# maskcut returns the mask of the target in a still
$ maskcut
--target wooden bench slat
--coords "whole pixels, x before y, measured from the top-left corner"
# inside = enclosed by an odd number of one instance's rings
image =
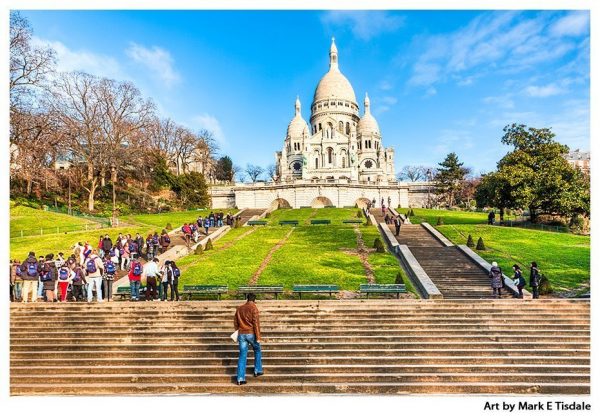
[[[267,225],[268,221],[262,220],[251,220],[246,223],[249,225]]]
[[[327,219],[313,219],[312,221],[311,219],[311,224],[331,224],[331,220]]]
[[[344,220],[341,222],[346,223],[353,223],[360,224],[358,223],[362,224],[364,221],[365,220],[356,219],[354,220]]]
[[[397,298],[399,298],[400,293],[407,293],[406,286],[403,284],[361,284],[359,291],[362,293],[366,293],[368,298],[370,293],[393,293],[397,294]]]

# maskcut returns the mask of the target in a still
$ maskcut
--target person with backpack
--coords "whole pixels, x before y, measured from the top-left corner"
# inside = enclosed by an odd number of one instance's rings
[[[171,295],[170,300],[173,301],[175,296],[175,300],[178,301],[180,300],[180,296],[178,290],[178,284],[181,273],[175,262],[171,260],[169,267],[171,274]]]
[[[214,227],[215,225],[215,216],[213,212],[211,211],[208,217],[209,218],[210,226],[210,227]]]
[[[399,236],[400,231],[402,223],[402,221],[399,215],[396,215],[394,218],[393,222],[395,227],[395,236]]]
[[[502,284],[503,279],[502,272],[500,268],[496,262],[492,262],[492,266],[489,273],[489,276],[491,280],[491,285],[493,293],[493,298],[501,298],[501,289],[503,286],[503,282]]]
[[[15,259],[12,263],[11,268],[11,284],[12,292],[11,290],[12,300],[10,301],[20,301],[22,298],[23,276],[24,273],[21,269],[21,264],[19,260]]]
[[[539,297],[539,289],[541,277],[540,272],[538,268],[538,266],[536,262],[531,262],[530,267],[530,286],[532,290],[533,299],[538,299]]]
[[[92,251],[86,260],[84,267],[88,284],[87,293],[87,301],[90,302],[93,300],[93,289],[96,288],[96,299],[98,303],[103,302],[102,295],[102,276],[104,272],[104,265],[101,259],[97,255],[95,251]]]
[[[27,258],[21,265],[21,269],[23,281],[22,299],[23,304],[28,302],[29,294],[31,291],[31,301],[36,303],[38,295],[38,285],[39,275],[41,271],[41,267],[35,256],[35,252],[30,252]]]
[[[519,292],[518,295],[519,298],[523,298],[523,291],[522,291],[526,284],[526,282],[522,274],[522,272],[520,268],[517,264],[514,264],[513,267],[514,273],[513,282],[517,287]]]
[[[155,252],[159,251],[158,250],[159,242],[159,236],[157,232],[155,231],[152,237],[152,241],[155,248]]]
[[[163,230],[160,239],[159,244],[160,242],[161,253],[163,253],[167,251],[169,246],[171,242],[170,237],[167,231],[168,230]]]
[[[79,302],[84,301],[84,287],[87,283],[85,278],[85,274],[82,267],[79,263],[75,262],[73,265],[73,274],[71,279],[72,295],[75,301]]]
[[[183,234],[183,238],[187,247],[189,248],[190,246],[190,241],[192,237],[192,233],[191,228],[188,223],[184,223],[184,224],[181,228],[181,230]]]
[[[145,241],[143,237],[139,234],[141,233],[136,233],[136,237],[134,240],[137,245],[137,256],[138,258],[142,256],[143,249],[145,245]]]
[[[137,240],[133,239],[130,239],[128,243],[130,255],[130,258],[133,259],[138,257],[138,249]]]
[[[208,237],[210,225],[210,221],[208,217],[204,220],[205,235],[207,235]]]
[[[139,301],[140,297],[140,292],[141,280],[143,272],[143,268],[141,262],[137,259],[132,262],[128,275],[129,280],[130,284],[131,297],[131,301]]]
[[[192,237],[192,238],[196,244],[198,242],[199,234],[198,229],[195,224],[191,223]]]
[[[223,222],[224,214],[221,210],[217,215],[217,223],[218,227],[222,227],[223,226]]]
[[[158,265],[159,260],[156,256],[150,262],[146,263],[143,268],[143,274],[146,279],[146,300],[151,301],[160,300],[157,296],[157,279],[160,275]]]
[[[54,302],[56,299],[56,295],[55,291],[57,276],[57,272],[53,258],[53,254],[50,254],[45,257],[45,261],[42,267],[42,270],[40,278],[42,282],[44,293],[44,297],[47,302]]]
[[[167,301],[168,286],[171,286],[171,297],[173,296],[172,277],[172,273],[170,269],[170,265],[171,261],[167,260],[163,266],[160,270],[162,279],[161,278],[161,282],[162,290],[160,296],[161,301]]]
[[[150,261],[154,256],[155,252],[155,247],[153,243],[153,241],[152,234],[148,234],[147,238],[146,239],[146,261]]]
[[[43,270],[45,264],[45,260],[44,256],[39,256],[38,261],[39,266],[40,264],[40,273],[38,279],[38,285],[37,298],[43,298],[44,294],[44,285],[42,281]]]
[[[101,243],[104,254],[105,255],[111,251],[113,247],[113,244],[111,239],[107,233],[102,240],[102,243]]]
[[[72,285],[72,278],[75,273],[70,269],[66,263],[62,263],[64,264],[58,268],[57,274],[58,290],[60,294],[59,299],[60,302],[64,302],[67,300],[68,288],[71,283]]]
[[[116,275],[116,266],[111,259],[110,255],[107,253],[104,259],[104,265],[103,286],[103,290],[104,298],[108,301],[112,301],[112,289],[115,273]]]

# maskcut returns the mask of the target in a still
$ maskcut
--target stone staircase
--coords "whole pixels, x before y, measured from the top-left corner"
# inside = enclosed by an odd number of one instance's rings
[[[420,265],[445,298],[453,299],[472,298],[479,299],[492,298],[492,293],[488,273],[475,263],[455,246],[446,247],[425,228],[418,224],[404,224],[401,228],[400,234],[396,239],[402,245],[407,245]],[[384,222],[380,209],[375,208],[370,211],[376,218],[378,222]],[[513,298],[512,294],[507,290],[503,290],[502,298]],[[389,225],[390,229],[395,232],[394,225]]]
[[[242,226],[244,224],[248,221],[255,216],[260,216],[266,210],[264,209],[245,209],[241,212],[240,216],[241,218],[241,222]]]
[[[10,310],[10,395],[62,395],[265,394],[347,393],[368,394],[590,394],[590,310],[588,300],[546,300],[526,301],[510,300],[436,300],[259,301],[263,331],[263,360],[265,376],[252,378],[253,353],[249,353],[248,384],[240,387],[234,384],[238,348],[230,338],[234,309],[242,301],[167,302],[91,304],[75,303],[51,304],[12,304]]]

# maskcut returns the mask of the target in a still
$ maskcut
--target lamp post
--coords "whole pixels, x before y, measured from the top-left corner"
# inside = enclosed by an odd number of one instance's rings
[[[117,179],[116,165],[112,164],[111,165],[111,171],[112,193],[112,225],[114,228],[117,224],[116,205],[116,194],[115,183]]]
[[[427,187],[427,207],[430,208],[431,208],[430,192],[431,180],[431,169],[427,169],[427,171],[426,173],[428,182]]]

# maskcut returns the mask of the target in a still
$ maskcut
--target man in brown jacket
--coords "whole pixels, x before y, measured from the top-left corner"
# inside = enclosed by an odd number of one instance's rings
[[[247,297],[247,302],[243,305],[237,308],[234,320],[235,329],[239,331],[238,337],[239,349],[239,357],[237,371],[237,384],[240,385],[246,384],[245,378],[246,374],[246,367],[248,348],[248,344],[252,345],[254,353],[254,377],[263,376],[261,347],[260,343],[261,339],[259,319],[259,312],[255,302],[256,298],[255,294],[251,293]]]

